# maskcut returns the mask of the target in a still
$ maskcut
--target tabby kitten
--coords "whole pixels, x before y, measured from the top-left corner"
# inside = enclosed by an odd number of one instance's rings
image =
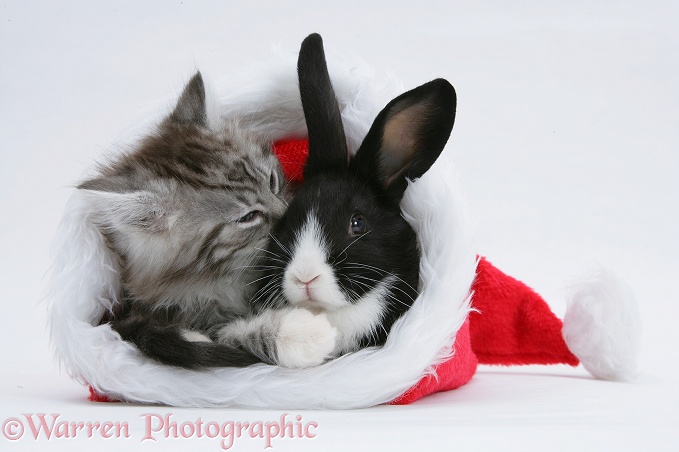
[[[190,368],[213,366],[246,366],[262,360],[239,344],[225,345],[212,342],[208,337],[231,320],[249,313],[248,303],[254,289],[252,282],[258,278],[253,265],[267,242],[272,226],[285,212],[284,180],[279,163],[267,144],[261,143],[235,124],[225,124],[215,131],[208,126],[204,84],[198,72],[187,84],[173,111],[159,126],[155,133],[145,138],[134,151],[99,169],[98,175],[80,184],[78,188],[86,192],[93,205],[92,219],[118,260],[122,303],[112,322],[112,327],[126,340],[132,342],[146,355],[165,363]]]

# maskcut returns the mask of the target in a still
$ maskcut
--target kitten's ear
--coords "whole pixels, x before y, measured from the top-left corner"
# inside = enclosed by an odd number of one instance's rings
[[[450,136],[454,123],[456,108],[456,94],[452,85],[444,79],[436,79],[401,95],[391,101],[378,115],[352,162],[352,169],[363,173],[367,179],[375,181],[399,200],[407,186],[407,179],[415,179],[427,172],[443,150]]]
[[[128,229],[141,230],[151,232],[159,232],[170,228],[175,218],[175,210],[170,202],[157,194],[147,191],[139,191],[127,193],[121,193],[87,190],[83,190],[92,206],[92,219],[98,227],[110,231],[118,231]]]
[[[197,72],[186,85],[173,111],[168,118],[169,121],[184,124],[193,124],[205,127],[207,124],[207,118],[204,81],[199,71]]]

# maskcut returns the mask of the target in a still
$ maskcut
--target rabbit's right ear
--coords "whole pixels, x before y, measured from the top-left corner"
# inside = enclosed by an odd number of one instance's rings
[[[348,164],[348,157],[346,140],[339,107],[329,76],[321,36],[317,34],[311,34],[302,43],[298,60],[298,77],[301,100],[308,130],[309,156],[304,168],[304,179],[321,171],[326,171],[334,169],[345,170]]]
[[[396,200],[400,200],[407,186],[407,179],[413,180],[423,175],[436,160],[446,145],[454,124],[456,108],[456,94],[452,85],[444,79],[436,79],[403,94],[392,100],[378,115],[352,161],[351,169],[363,174],[363,178],[373,181],[393,195]]]

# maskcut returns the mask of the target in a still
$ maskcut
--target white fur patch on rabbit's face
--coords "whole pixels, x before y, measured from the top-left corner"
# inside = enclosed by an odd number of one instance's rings
[[[329,251],[321,226],[315,214],[311,211],[304,226],[297,236],[291,252],[291,258],[283,276],[283,292],[290,304],[314,310],[326,310],[333,311],[352,304],[338,286],[336,277],[333,268],[327,263]]]

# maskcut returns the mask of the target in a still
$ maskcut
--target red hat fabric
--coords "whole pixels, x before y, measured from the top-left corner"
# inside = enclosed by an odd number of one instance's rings
[[[287,180],[294,183],[301,183],[303,178],[303,171],[304,165],[308,156],[308,140],[305,138],[300,139],[296,138],[291,138],[274,142],[273,149],[274,153],[281,163],[283,173]]]
[[[455,338],[454,354],[446,361],[436,366],[433,373],[424,377],[411,389],[395,400],[392,404],[409,404],[429,394],[458,388],[468,382],[476,372],[477,363],[495,365],[558,364],[579,365],[579,359],[570,352],[561,334],[563,324],[550,310],[544,299],[523,283],[503,273],[482,257],[478,262],[476,278],[472,286],[472,311]]]
[[[474,293],[472,304],[474,311],[470,313],[472,348],[481,364],[513,365],[522,364],[568,364],[574,366],[579,364],[578,358],[572,354],[562,336],[563,322],[554,315],[543,298],[522,282],[507,275],[482,258],[478,263],[477,276],[472,287]]]

